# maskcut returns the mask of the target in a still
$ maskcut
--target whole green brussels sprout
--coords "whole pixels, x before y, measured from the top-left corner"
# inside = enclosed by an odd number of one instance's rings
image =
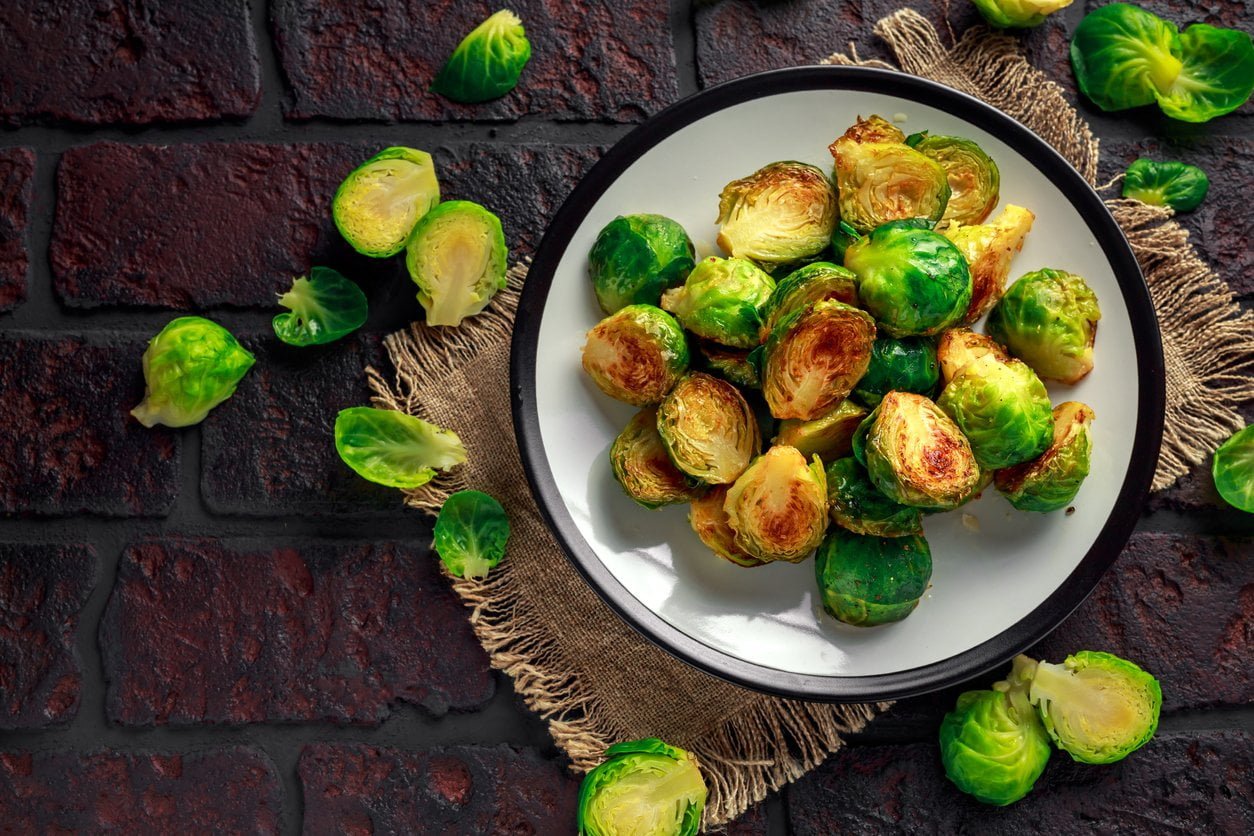
[[[905,144],[905,134],[877,115],[859,121],[828,147],[833,156],[841,222],[848,224],[859,233],[866,233],[891,221],[918,218],[934,222],[941,220],[950,196],[950,188],[945,170],[938,162]]]
[[[703,495],[690,501],[689,523],[702,542],[720,557],[734,564],[744,567],[764,566],[766,562],[746,553],[736,542],[736,532],[731,527],[725,507],[726,497],[728,490],[728,485],[718,485],[711,488]]]
[[[914,337],[897,338],[881,337],[876,339],[872,347],[870,362],[866,372],[854,389],[854,394],[870,407],[876,406],[887,392],[894,390],[930,395],[939,381],[939,366],[935,345],[929,339]]]
[[[688,502],[700,493],[700,485],[677,469],[669,458],[657,429],[657,409],[646,408],[635,414],[610,447],[609,456],[614,477],[629,497],[646,508],[655,509],[665,505]]]
[[[907,144],[940,164],[945,170],[951,193],[941,220],[964,224],[980,224],[989,216],[999,199],[1000,175],[997,165],[974,141],[959,137],[925,134],[907,138]]]
[[[966,313],[961,322],[968,325],[975,322],[992,308],[1003,295],[1014,256],[1020,251],[1035,219],[1034,213],[1022,207],[1009,203],[992,222],[970,225],[950,223],[938,227],[938,231],[951,240],[967,260],[972,278],[972,296]]]
[[[740,392],[730,383],[702,372],[690,372],[678,382],[662,402],[658,412],[658,429],[668,454],[681,471],[707,484],[729,484],[738,478],[761,448],[760,430],[752,410]]]
[[[695,250],[685,230],[676,222],[664,216],[653,214],[634,214],[614,218],[599,233],[589,255],[589,273],[598,302],[605,314],[611,314],[630,304],[659,305],[662,293],[681,284],[694,267]]]
[[[761,384],[756,364],[750,360],[751,352],[741,349],[734,349],[704,340],[698,342],[698,350],[704,359],[706,370],[721,377],[737,386],[748,388],[760,388]]]
[[[929,583],[932,573],[930,548],[923,536],[882,537],[859,535],[840,526],[831,530],[818,549],[815,565],[816,578],[825,611],[844,623],[867,627],[896,622],[906,618],[917,606]]]
[[[827,247],[837,222],[836,192],[825,174],[815,166],[793,161],[770,163],[750,176],[727,183],[720,195],[717,245],[734,257],[750,259],[769,271],[816,256]]]
[[[1135,199],[1151,205],[1168,206],[1178,212],[1192,211],[1204,200],[1209,188],[1209,180],[1202,168],[1176,161],[1165,161],[1161,162],[1140,158],[1130,164],[1125,173],[1122,190],[1122,197]]]
[[[1007,467],[1034,459],[1048,448],[1053,437],[1053,421],[1048,391],[1030,367],[1018,360],[1002,360],[992,355],[985,355],[963,366],[945,387],[936,404],[951,417],[966,437],[981,468],[992,469]]]
[[[864,468],[851,456],[831,462],[826,468],[830,515],[834,523],[857,534],[881,537],[898,537],[922,533],[922,516],[919,509],[899,504],[885,496],[872,484]]]
[[[773,444],[794,447],[806,457],[818,456],[825,463],[851,454],[853,434],[868,412],[863,406],[846,398],[835,407],[810,420],[788,419],[779,422]]]
[[[1070,401],[1058,405],[1052,410],[1053,430],[1050,446],[1036,459],[996,471],[995,482],[998,489],[1018,510],[1046,513],[1067,507],[1075,498],[1090,469],[1092,441],[1089,427],[1094,418],[1094,411],[1084,404]]]
[[[417,299],[426,312],[426,324],[430,326],[458,326],[464,318],[480,313],[496,293],[506,287],[508,252],[499,218],[480,205],[467,201],[454,200],[442,203],[424,215],[414,228],[406,248],[406,265],[410,276],[417,287]]]
[[[1011,354],[1027,363],[1040,377],[1070,384],[1076,383],[1090,372],[1093,366],[1093,349],[1097,324],[1101,316],[1097,298],[1082,277],[1064,271],[1043,269],[1025,275],[1013,284],[990,313],[986,327],[990,336],[1007,347]]]
[[[836,300],[852,306],[857,306],[857,290],[856,277],[845,268],[826,262],[815,262],[802,267],[780,279],[761,311],[763,326],[760,338],[764,342],[781,319],[795,311],[809,308],[813,303],[826,300]]]
[[[1070,5],[1074,0],[973,0],[976,7],[985,20],[994,28],[1029,28],[1043,23],[1047,16]]]
[[[440,202],[440,190],[432,157],[428,152],[397,146],[384,149],[349,173],[337,189],[332,202],[333,220],[345,240],[360,254],[377,258],[389,257],[404,249],[417,222]]]
[[[531,47],[520,18],[510,10],[501,10],[487,18],[461,41],[438,73],[430,86],[431,91],[461,103],[480,103],[501,97],[514,89],[524,68],[531,56]]]
[[[808,309],[793,312],[779,321],[765,344],[761,363],[762,391],[771,413],[775,418],[812,420],[841,402],[867,370],[876,331],[874,322],[866,312],[837,301],[827,300],[815,303]]]
[[[973,331],[965,327],[958,327],[944,331],[937,342],[937,357],[940,368],[941,379],[945,385],[953,379],[959,369],[981,356],[990,355],[1007,362],[1010,358],[1001,345],[990,337]]]
[[[685,328],[702,338],[735,348],[752,349],[760,343],[759,333],[762,321],[760,311],[775,287],[774,280],[753,263],[744,259],[709,257],[698,263],[682,286],[666,291],[661,298],[661,307],[675,315]]]
[[[583,368],[603,392],[613,398],[637,406],[655,405],[660,402],[687,370],[690,358],[687,341],[682,329],[671,315],[656,307],[641,304],[628,306],[605,318],[588,332],[582,355]]]
[[[654,738],[614,744],[606,750],[604,761],[584,777],[579,790],[577,820],[578,836],[697,836],[707,796],[707,790],[696,760],[689,752]]]
[[[823,465],[816,455],[809,463],[799,451],[791,447],[775,446],[753,461],[728,490],[724,506],[730,526],[736,533],[735,542],[743,551],[764,562],[778,561],[801,562],[820,544],[828,523],[826,485]]]
[[[146,389],[144,400],[130,412],[146,428],[160,423],[170,427],[181,427],[197,424],[205,418],[210,410],[230,397],[241,379],[255,363],[255,357],[240,345],[231,333],[212,321],[196,316],[187,316],[173,319],[150,341],[142,357]]]

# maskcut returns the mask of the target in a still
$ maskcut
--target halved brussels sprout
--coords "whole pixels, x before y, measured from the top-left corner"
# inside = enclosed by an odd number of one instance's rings
[[[881,537],[859,535],[839,526],[831,530],[818,549],[815,565],[816,577],[825,611],[844,623],[856,626],[875,626],[903,620],[916,608],[929,583],[932,573],[930,548],[923,536]]]
[[[742,349],[734,349],[707,341],[699,341],[698,350],[704,358],[707,369],[737,386],[748,388],[760,388],[761,384],[756,365],[749,358],[750,352]]]
[[[855,275],[844,268],[828,262],[814,262],[798,269],[780,280],[762,309],[763,328],[760,337],[764,343],[770,333],[782,318],[795,311],[809,308],[812,303],[830,299],[853,306],[857,306],[857,287]]]
[[[770,163],[750,176],[727,183],[720,195],[717,245],[734,257],[750,259],[769,271],[815,256],[827,247],[837,222],[836,194],[832,184],[821,170],[811,165],[793,161]]]
[[[578,836],[694,836],[698,834],[707,794],[707,790],[696,761],[690,753],[655,738],[614,744],[606,750],[604,761],[584,777],[579,791],[577,820]]]
[[[417,222],[440,202],[440,192],[432,157],[427,152],[405,147],[388,147],[349,173],[336,191],[332,205],[333,220],[343,237],[357,252],[370,257],[389,257],[404,249]]]
[[[731,384],[705,373],[693,372],[683,377],[663,400],[658,412],[658,429],[669,456],[680,470],[707,484],[729,484],[738,478],[761,448],[761,437],[756,418],[741,393]]]
[[[870,407],[876,406],[887,392],[895,390],[930,395],[935,388],[939,379],[939,366],[935,345],[926,338],[909,337],[898,339],[880,336],[873,344],[870,362],[866,372],[854,389],[854,394]]]
[[[1215,451],[1212,464],[1212,476],[1217,491],[1226,502],[1236,509],[1254,514],[1254,423],[1236,432]]]
[[[212,409],[232,396],[238,384],[256,361],[254,355],[242,347],[233,335],[220,325],[202,317],[185,316],[173,319],[150,341],[142,356],[142,365],[146,388],[144,400],[130,412],[145,428],[160,424],[171,427],[183,427],[200,423]]]
[[[1082,277],[1061,270],[1043,269],[1025,275],[1013,284],[990,313],[986,327],[990,336],[1007,347],[1010,353],[1027,363],[1043,378],[1074,384],[1088,374],[1093,366],[1093,349],[1098,321],[1101,316],[1097,298]]]
[[[996,304],[1003,294],[1013,258],[1021,249],[1035,218],[1033,212],[1009,203],[991,223],[970,225],[946,224],[937,229],[955,244],[967,260],[972,278],[972,296],[962,323],[969,324],[975,322]]]
[[[857,534],[880,537],[899,537],[922,533],[922,516],[919,509],[899,504],[885,496],[872,484],[864,468],[852,456],[834,461],[826,469],[830,516],[836,524]]]
[[[779,321],[766,343],[762,363],[763,394],[773,416],[782,419],[794,418],[809,420],[816,418],[843,400],[866,371],[875,337],[875,323],[867,313],[840,302],[829,300],[813,304],[808,310],[795,311]]]
[[[1014,507],[1020,510],[1046,513],[1066,507],[1073,501],[1089,472],[1092,442],[1089,428],[1094,418],[1094,411],[1084,404],[1070,401],[1058,405],[1052,410],[1053,426],[1052,441],[1044,453],[1031,461],[996,471],[995,483],[998,489]]]
[[[968,441],[956,424],[931,400],[921,395],[901,392],[889,392],[863,422],[855,434],[853,452],[866,468],[873,483],[889,498],[901,504],[933,510],[950,510],[965,501],[977,490],[981,479],[981,471]]]
[[[630,304],[659,305],[662,293],[681,284],[694,267],[695,250],[685,230],[676,222],[664,216],[653,214],[634,214],[616,217],[600,231],[589,255],[589,273],[598,302],[605,314],[611,314]]]
[[[941,220],[950,196],[950,189],[945,170],[938,162],[905,144],[903,133],[876,115],[867,120],[861,120],[828,147],[834,158],[840,218],[859,232],[866,233],[890,221],[919,218],[934,222]]]
[[[1149,741],[1157,729],[1162,701],[1161,687],[1156,679],[1137,665],[1112,654],[1093,651],[1081,651],[1068,657],[1059,665],[1018,657],[1015,662],[1030,672],[1031,682],[1029,694],[1051,739],[1078,762],[1104,765],[1120,760]]]
[[[1028,28],[1036,26],[1043,22],[1047,16],[1070,5],[1074,0],[973,0],[976,7],[987,22],[995,28]]]
[[[779,423],[773,444],[794,447],[806,457],[817,455],[826,463],[850,454],[853,434],[868,412],[864,407],[849,399],[841,401],[836,407],[806,422],[800,419],[785,419]]]
[[[950,190],[950,196],[941,219],[963,224],[978,224],[983,222],[993,210],[999,200],[1000,174],[997,165],[975,142],[964,138],[941,135],[926,135],[913,145],[916,150],[939,163],[945,170]]]
[[[419,220],[406,247],[406,264],[410,276],[418,288],[417,298],[426,312],[426,323],[430,326],[458,326],[464,318],[480,313],[497,292],[505,288],[508,252],[499,218],[480,205],[467,201],[447,201],[434,208]]]
[[[588,332],[582,355],[583,368],[603,392],[613,398],[637,406],[645,406],[659,403],[687,370],[690,358],[686,337],[674,318],[659,308],[642,304],[628,306],[605,318]]]
[[[749,554],[763,561],[801,562],[821,543],[828,522],[825,472],[817,455],[810,463],[796,448],[775,446],[753,461],[728,490],[724,507],[735,536],[735,544]]]
[[[1121,195],[1152,205],[1167,206],[1178,212],[1192,211],[1202,202],[1208,191],[1210,183],[1206,173],[1199,167],[1176,161],[1157,161],[1141,158],[1133,162],[1126,170]]]
[[[749,349],[758,346],[761,323],[760,311],[775,287],[774,280],[753,263],[744,259],[709,257],[698,263],[688,276],[683,286],[666,291],[662,296],[661,307],[674,314],[684,326],[698,336],[731,347]]]
[[[946,385],[953,379],[959,369],[981,356],[990,355],[1002,360],[1011,359],[1001,345],[990,337],[973,331],[965,327],[951,328],[942,333],[938,341],[937,354],[942,380]]]
[[[936,404],[951,417],[966,437],[980,467],[988,469],[1004,468],[1034,459],[1049,447],[1054,431],[1050,402],[1046,388],[1030,367],[1018,360],[1003,360],[991,354],[976,359],[962,367],[945,387]]]
[[[484,20],[461,41],[433,80],[430,90],[460,103],[480,103],[504,96],[516,86],[523,70],[531,56],[531,47],[520,19],[513,11],[501,10]]]
[[[765,562],[745,552],[735,541],[736,534],[730,525],[725,507],[728,485],[719,485],[711,488],[703,495],[693,500],[690,505],[689,520],[691,526],[702,542],[717,555],[737,565],[745,567],[763,566]]]
[[[636,413],[611,446],[609,455],[614,477],[627,495],[640,505],[652,509],[671,504],[688,502],[700,494],[699,485],[677,469],[668,456],[657,428],[657,409],[647,408]]]
[[[898,221],[878,227],[867,237],[850,246],[845,254],[845,266],[855,273],[859,282],[859,297],[864,307],[889,336],[933,335],[960,321],[966,313],[972,296],[972,280],[966,260],[959,249],[943,235],[922,227],[915,221]]]

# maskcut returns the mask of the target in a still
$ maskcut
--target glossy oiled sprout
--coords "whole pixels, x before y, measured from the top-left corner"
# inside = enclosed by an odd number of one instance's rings
[[[759,457],[742,473],[728,491],[724,506],[730,526],[736,533],[735,544],[747,553],[763,561],[801,562],[820,544],[828,523],[825,473],[817,456],[810,462],[794,448],[775,446]]]
[[[815,256],[826,248],[837,223],[836,192],[826,175],[814,166],[792,161],[770,163],[750,176],[728,183],[720,194],[717,244],[734,257],[750,259],[770,271]]]
[[[531,56],[531,47],[519,17],[510,10],[501,10],[487,18],[460,42],[431,84],[431,90],[455,101],[466,103],[477,103],[499,98],[514,89],[524,68]]]
[[[964,138],[940,135],[925,135],[912,145],[916,150],[937,161],[945,170],[950,190],[950,196],[941,220],[967,224],[981,224],[993,210],[999,200],[1000,174],[997,165],[975,142]]]
[[[657,214],[634,214],[616,217],[600,231],[589,255],[589,273],[598,302],[605,314],[611,314],[630,304],[648,304],[657,306],[664,291],[682,284],[694,266],[694,248],[684,229],[675,221]]]
[[[583,368],[603,392],[613,398],[638,406],[658,404],[687,370],[689,360],[689,351],[684,333],[672,316],[658,308],[647,305],[631,305],[604,319],[588,332],[582,356]]]
[[[1018,360],[1003,360],[989,353],[961,367],[948,383],[937,401],[937,405],[951,417],[966,437],[981,468],[992,469],[1007,467],[1034,459],[1047,449],[1053,436],[1053,422],[1048,391],[1030,367]]]
[[[800,268],[781,279],[762,308],[763,325],[761,339],[765,341],[778,322],[787,315],[810,307],[813,303],[826,300],[836,300],[852,306],[857,306],[857,290],[856,277],[845,268],[826,262],[816,262]]]
[[[406,267],[417,288],[417,299],[426,312],[426,323],[431,326],[458,326],[464,318],[480,313],[497,292],[505,288],[508,253],[499,217],[477,204],[466,201],[447,201],[434,208],[419,220],[406,247]]]
[[[240,345],[231,333],[216,323],[200,317],[190,316],[173,319],[150,341],[141,359],[146,386],[145,399],[130,412],[145,427],[161,424],[172,427],[182,427],[200,423],[215,406],[230,398],[240,381],[255,363],[255,357]]]
[[[748,388],[760,388],[761,384],[756,365],[749,358],[750,352],[743,349],[734,349],[707,341],[699,341],[698,346],[699,353],[704,357],[706,370],[721,377],[737,386]]]
[[[997,342],[986,335],[971,331],[968,327],[948,329],[940,336],[937,346],[937,355],[942,381],[946,384],[952,380],[959,369],[981,356],[990,355],[1002,360],[1010,360],[1009,356]]]
[[[932,573],[931,553],[926,540],[920,535],[884,538],[857,534],[836,526],[828,534],[816,554],[815,571],[824,609],[839,620],[850,625],[868,627],[895,622],[906,618],[917,606],[929,583]]]
[[[419,220],[440,202],[440,192],[432,157],[427,152],[405,147],[388,147],[352,171],[339,186],[333,199],[332,213],[335,224],[345,239],[358,252],[371,257],[388,257],[402,251]]]
[[[1072,4],[1073,0],[972,0],[985,20],[992,26],[998,28],[1029,28],[1043,23],[1047,16]]]
[[[1166,206],[1180,212],[1192,211],[1204,200],[1209,188],[1209,180],[1202,168],[1176,161],[1159,162],[1142,158],[1133,162],[1126,170],[1122,190],[1123,197],[1135,199],[1148,204]]]
[[[675,314],[683,326],[698,336],[730,347],[748,349],[756,347],[760,343],[761,309],[776,286],[774,280],[753,263],[743,259],[710,257],[699,262],[689,275],[683,286],[669,290],[662,295],[661,307]]]
[[[738,390],[727,382],[704,373],[692,372],[681,379],[662,402],[658,412],[658,429],[671,459],[681,471],[707,484],[727,484],[736,480],[761,448],[761,437],[757,422],[750,407]]]
[[[829,147],[833,157],[841,221],[864,234],[890,221],[917,218],[935,222],[941,219],[950,196],[950,188],[944,168],[936,161],[906,145],[904,134],[875,115],[867,120],[860,120]]]
[[[1010,352],[1033,368],[1040,377],[1074,384],[1091,372],[1093,365],[1093,349],[1100,312],[1097,298],[1082,277],[1061,270],[1043,269],[1025,275],[1013,284],[989,314],[987,329],[990,336],[1007,347]]]
[[[636,414],[611,445],[609,456],[614,477],[627,495],[640,505],[652,509],[666,505],[687,502],[699,494],[699,485],[677,469],[668,456],[657,428],[657,410],[647,407]]]
[[[606,750],[604,761],[585,776],[579,790],[577,822],[579,836],[694,836],[698,834],[707,794],[707,790],[695,759],[686,751],[654,738],[614,744]]]
[[[773,416],[777,418],[811,420],[823,414],[848,396],[853,386],[866,373],[876,332],[875,323],[867,313],[840,302],[827,300],[813,304],[808,310],[795,311],[779,320],[765,345],[762,364],[763,394]]]
[[[968,262],[972,280],[972,296],[966,314],[961,321],[966,324],[973,323],[990,310],[1000,299],[1004,291],[1013,258],[1021,249],[1035,219],[1034,213],[1022,207],[1009,203],[995,219],[986,224],[964,225],[950,223],[939,225],[938,230],[956,245]]]
[[[1053,429],[1051,442],[1045,452],[1033,460],[996,471],[995,482],[998,490],[1019,510],[1046,513],[1067,507],[1075,498],[1089,472],[1092,445],[1090,427],[1094,417],[1092,409],[1081,403],[1068,401],[1058,405],[1052,412]]]
[[[867,414],[867,409],[850,399],[845,399],[835,407],[811,420],[787,419],[779,422],[773,444],[794,447],[807,458],[817,455],[826,463],[851,454],[853,434]]]
[[[939,379],[939,368],[936,349],[932,341],[926,338],[910,337],[899,339],[882,337],[875,340],[868,369],[854,389],[855,396],[870,407],[876,406],[887,392],[895,390],[930,395],[935,388]]]
[[[831,462],[826,469],[830,515],[834,523],[854,533],[880,537],[897,537],[922,533],[922,516],[919,509],[897,503],[885,496],[873,485],[861,464],[851,456]]]
[[[731,528],[725,508],[725,504],[728,486],[721,485],[710,488],[703,496],[691,501],[689,516],[690,525],[704,544],[720,557],[734,564],[744,567],[763,566],[765,562],[746,553],[735,541],[735,531]]]

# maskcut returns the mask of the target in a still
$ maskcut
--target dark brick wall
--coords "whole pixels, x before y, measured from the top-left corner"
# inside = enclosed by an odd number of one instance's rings
[[[385,144],[411,144],[434,152],[446,196],[479,200],[500,213],[514,255],[530,254],[558,205],[605,148],[676,97],[749,72],[816,60],[851,43],[866,57],[887,57],[870,25],[899,4],[890,0],[648,0],[518,3],[536,52],[519,91],[482,107],[457,106],[426,92],[427,78],[464,30],[496,7],[447,0],[374,4],[336,0],[108,0],[98,3],[18,0],[0,5],[0,528],[0,819],[14,830],[555,833],[569,832],[577,785],[541,721],[522,708],[507,679],[493,672],[429,552],[430,522],[342,466],[329,440],[334,412],[368,397],[361,366],[386,364],[381,338],[420,314],[402,264],[355,255],[329,224],[328,196],[353,163]],[[1251,734],[1254,519],[1223,507],[1203,465],[1148,504],[1137,535],[1095,594],[1039,648],[1053,658],[1083,646],[1111,649],[1141,661],[1162,677],[1167,700],[1160,739],[1117,768],[1083,768],[1057,756],[1033,798],[1004,812],[978,807],[944,783],[934,745],[937,723],[962,687],[900,703],[812,776],[767,801],[729,829],[734,834],[926,832],[1251,831]],[[1103,176],[1145,151],[1195,160],[1212,172],[1212,197],[1184,222],[1247,305],[1254,299],[1245,188],[1254,170],[1252,107],[1203,127],[1170,123],[1150,109],[1114,116],[1079,103],[1104,143]],[[139,361],[145,342],[174,314],[203,311],[232,329],[260,359],[232,399],[196,428],[144,430],[127,415],[143,393]],[[313,263],[333,266],[361,283],[372,309],[366,328],[335,345],[297,351],[270,336],[275,294]],[[1075,97],[1065,47],[1085,7],[1083,0],[1022,37],[1032,58]],[[1176,20],[1254,28],[1248,3],[1150,0],[1149,7]],[[967,0],[926,0],[912,5],[957,32],[977,19]]]

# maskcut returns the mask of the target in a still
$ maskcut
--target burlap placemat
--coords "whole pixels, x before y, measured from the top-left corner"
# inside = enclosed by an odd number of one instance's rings
[[[458,432],[469,452],[467,464],[406,497],[410,506],[433,514],[451,492],[472,487],[492,492],[506,507],[514,529],[508,557],[486,582],[457,580],[452,586],[471,610],[471,621],[495,668],[505,671],[528,706],[547,720],[553,737],[579,771],[595,766],[608,744],[655,735],[696,753],[710,789],[706,825],[728,822],[771,791],[801,776],[842,745],[842,735],[859,729],[888,705],[830,705],[767,697],[701,673],[653,646],[617,617],[584,582],[547,529],[533,500],[520,462],[511,421],[509,358],[513,319],[527,268],[518,264],[490,309],[455,329],[429,329],[418,323],[385,339],[395,375],[366,370],[378,405],[420,416]],[[1146,275],[1162,325],[1168,380],[1168,426],[1154,487],[1166,487],[1242,423],[1235,407],[1254,396],[1253,316],[1241,316],[1227,288],[1196,255],[1170,211],[1114,199],[1108,203],[1128,237]],[[1026,63],[1014,39],[977,27],[947,49],[927,21],[908,9],[881,20],[874,30],[891,45],[904,71],[928,77],[980,97],[1032,128],[1066,156],[1091,183],[1096,178],[1098,145],[1055,85]],[[838,53],[825,62],[886,65]]]

